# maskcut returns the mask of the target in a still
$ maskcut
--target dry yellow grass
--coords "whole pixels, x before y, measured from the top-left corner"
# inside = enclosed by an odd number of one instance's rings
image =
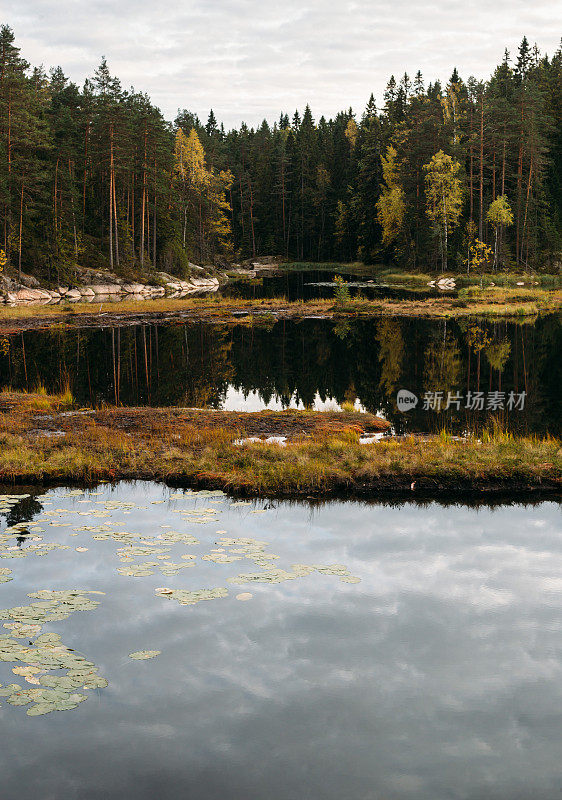
[[[409,489],[413,483],[416,490],[535,490],[539,488],[562,492],[562,444],[557,438],[519,438],[493,431],[480,441],[472,438],[462,442],[445,435],[423,440],[419,438],[389,439],[367,446],[359,442],[360,415],[341,415],[341,424],[322,424],[323,412],[314,412],[315,423],[308,434],[292,434],[287,448],[261,442],[239,446],[234,443],[267,418],[262,415],[230,416],[214,412],[189,421],[181,420],[181,410],[115,409],[67,417],[60,416],[57,398],[47,398],[52,404],[48,414],[40,413],[30,395],[0,394],[0,480],[17,482],[115,479],[122,478],[169,479],[266,495],[326,494],[338,490],[375,492],[384,489]],[[56,429],[65,435],[47,435]]]
[[[333,300],[317,300],[289,302],[282,298],[255,300],[214,297],[175,299],[160,299],[99,304],[93,303],[62,304],[49,306],[0,306],[0,331],[17,330],[21,328],[51,324],[56,321],[65,324],[79,324],[123,318],[144,319],[150,318],[181,319],[186,318],[233,322],[241,320],[234,312],[247,311],[249,318],[257,312],[268,312],[288,318],[299,318],[310,314],[331,317],[344,315],[361,317],[387,315],[406,317],[447,318],[471,316],[516,317],[533,317],[540,313],[560,311],[562,307],[562,289],[488,287],[471,293],[462,299],[443,296],[425,299],[392,300],[384,298],[364,299],[353,299],[348,302],[337,303]]]

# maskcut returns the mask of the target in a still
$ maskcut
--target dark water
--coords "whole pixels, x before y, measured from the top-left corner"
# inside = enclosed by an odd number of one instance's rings
[[[230,498],[188,495],[148,483],[122,484],[88,494],[57,489],[16,503],[7,516],[9,522],[32,520],[44,542],[70,546],[44,555],[0,559],[0,566],[13,569],[13,581],[0,585],[0,604],[5,610],[32,602],[27,595],[42,589],[95,590],[99,606],[44,625],[43,633],[59,633],[64,643],[94,663],[109,686],[84,692],[88,698],[75,709],[29,717],[25,708],[0,699],[0,767],[2,800],[175,800],[179,797],[195,800],[454,800],[551,800],[562,791],[562,527],[557,503],[487,507],[333,502],[316,507],[288,502],[234,505]],[[120,542],[94,539],[84,524],[132,535],[131,546],[170,530],[197,537],[198,544],[174,543],[168,555],[176,563],[185,552],[197,556],[194,566],[173,577],[118,575]],[[227,577],[259,571],[249,558],[223,565],[205,559],[221,535],[265,541],[275,569],[291,570],[293,565],[342,565],[359,581],[343,583],[337,575],[317,573],[275,583],[232,584]],[[187,606],[154,594],[155,587],[190,589],[225,587],[229,595]],[[0,683],[28,684],[11,672],[14,663],[0,662]],[[160,649],[161,654],[148,661],[131,661],[129,652]],[[0,535],[6,530],[6,513],[0,513]],[[245,602],[235,598],[243,591],[253,595]],[[13,553],[4,542],[0,552]]]
[[[151,404],[161,406],[177,405],[245,410],[292,407],[336,408],[346,402],[386,416],[397,431],[433,431],[445,427],[458,433],[490,423],[493,418],[515,431],[560,434],[562,415],[562,327],[560,315],[553,315],[528,323],[411,320],[397,319],[333,321],[314,319],[291,322],[261,320],[251,325],[175,324],[89,329],[34,331],[11,336],[7,356],[0,351],[0,385],[32,390],[39,382],[55,392],[68,383],[80,404],[120,403],[126,405]],[[396,397],[399,389],[408,389],[420,399],[415,409],[405,413],[397,409]],[[442,392],[441,409],[423,409],[426,392]],[[488,408],[492,392],[504,392],[503,407]],[[516,400],[525,391],[522,407],[508,408],[510,392]],[[458,394],[462,400],[444,410],[449,392]],[[473,402],[475,391],[482,392],[483,409]],[[473,392],[472,408],[467,408],[468,392]]]
[[[395,299],[422,299],[442,294],[439,290],[426,286],[421,283],[409,285],[404,283],[393,284],[382,281],[376,277],[364,276],[342,272],[335,264],[333,270],[288,270],[274,275],[258,277],[248,280],[236,280],[221,288],[220,292],[223,296],[250,299],[275,298],[284,297],[291,302],[302,300],[329,299],[334,297],[334,279],[336,275],[348,284],[348,290],[351,296],[361,295],[366,298],[383,297]]]

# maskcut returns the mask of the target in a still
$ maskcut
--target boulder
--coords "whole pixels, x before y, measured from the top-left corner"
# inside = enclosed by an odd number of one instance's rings
[[[144,288],[144,285],[139,283],[132,283],[128,284],[122,284],[122,291],[128,294],[134,294],[136,295],[141,294]]]
[[[44,290],[38,289],[28,289],[21,289],[13,293],[14,298],[14,302],[34,302],[51,299],[50,293]]]
[[[40,287],[40,283],[34,276],[28,275],[24,273],[20,273],[22,274],[18,276],[18,281],[27,288],[35,289]]]
[[[66,300],[75,301],[79,300],[83,297],[82,296],[80,291],[76,289],[69,289],[65,294],[65,298]]]
[[[81,287],[79,290],[83,298],[84,297],[92,297],[96,294],[95,293],[90,287]]]
[[[91,289],[95,295],[105,295],[120,294],[122,290],[120,285],[116,284],[95,284],[84,288]]]
[[[198,278],[192,278],[190,282],[193,286],[200,288],[202,287],[206,287],[214,285],[214,279]],[[218,280],[217,283],[218,285]]]

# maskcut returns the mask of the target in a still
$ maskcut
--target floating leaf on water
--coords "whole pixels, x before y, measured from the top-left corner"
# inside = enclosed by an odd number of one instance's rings
[[[141,651],[137,651],[129,654],[129,658],[136,660],[145,660],[153,658],[161,654],[161,651],[157,650],[145,650]]]
[[[23,666],[21,667],[15,667],[11,670],[14,674],[25,677],[25,676],[32,675],[39,673],[42,671],[39,667],[29,666]]]
[[[281,569],[278,570],[272,570],[262,573],[252,573],[242,574],[227,579],[230,583],[239,584],[243,584],[255,582],[268,583],[280,583],[284,581],[296,579],[299,576]]]
[[[26,712],[28,716],[37,716],[46,714],[51,712],[56,709],[53,704],[46,703],[42,703],[31,706]]]
[[[215,553],[211,552],[210,554],[204,555],[201,557],[203,561],[210,561],[219,564],[223,564],[230,563],[235,561],[242,560],[242,556],[235,556],[229,555],[225,553]]]
[[[204,589],[196,591],[180,590],[171,590],[165,593],[156,592],[161,596],[176,600],[183,605],[194,605],[201,601],[217,599],[227,597],[228,593],[227,589],[223,587],[218,587],[213,589]]]

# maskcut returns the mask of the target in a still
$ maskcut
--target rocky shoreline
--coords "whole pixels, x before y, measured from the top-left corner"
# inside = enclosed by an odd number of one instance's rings
[[[189,264],[190,274],[188,279],[181,279],[163,271],[151,272],[144,281],[122,278],[107,270],[98,270],[87,268],[77,268],[74,282],[54,288],[45,288],[34,276],[23,273],[18,278],[0,274],[0,305],[16,306],[25,305],[51,305],[63,303],[97,303],[118,302],[124,300],[147,300],[165,297],[171,299],[216,292],[222,283],[227,283],[230,277],[253,277],[276,273],[283,259],[279,256],[267,256],[257,261],[252,259],[229,265],[228,274],[218,268]]]
[[[122,300],[145,300],[163,297],[172,298],[182,298],[192,295],[216,292],[221,284],[217,277],[191,277],[186,281],[163,272],[157,272],[153,277],[159,283],[145,283],[128,281],[110,273],[90,273],[82,276],[82,280],[73,285],[59,286],[55,289],[42,288],[38,281],[30,276],[22,276],[21,282],[4,277],[0,284],[0,303],[10,306],[27,305],[50,305],[64,302],[73,303],[95,303],[118,302]]]

